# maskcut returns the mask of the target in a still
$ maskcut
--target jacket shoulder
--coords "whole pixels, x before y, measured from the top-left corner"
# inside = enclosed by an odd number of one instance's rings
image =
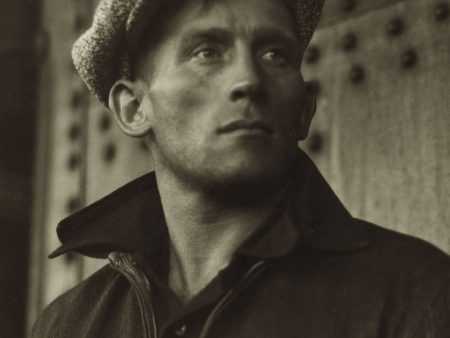
[[[423,240],[362,221],[357,220],[364,226],[370,237],[372,243],[359,254],[365,273],[380,284],[385,284],[386,288],[403,297],[412,303],[418,302],[414,305],[418,312],[427,312],[440,297],[450,297],[450,256],[435,246]],[[450,312],[450,303],[446,311]]]
[[[108,294],[115,292],[120,288],[115,287],[117,283],[123,282],[121,276],[107,264],[91,276],[76,286],[66,292],[57,298],[46,307],[35,323],[31,335],[33,337],[49,337],[53,336],[60,337],[71,337],[70,332],[74,332],[75,328],[80,329],[79,323],[85,323],[88,318],[94,313],[98,313],[99,308],[104,299],[109,298]]]
[[[377,226],[366,222],[360,221],[367,230],[371,237],[373,254],[370,262],[374,265],[370,269],[371,273],[383,275],[386,277],[378,279],[388,281],[388,299],[385,303],[398,305],[391,308],[390,314],[401,321],[406,322],[406,317],[411,319],[409,326],[408,337],[445,337],[450,330],[450,256],[426,241]],[[375,290],[374,285],[371,290]]]
[[[450,266],[450,256],[432,244],[424,240],[376,225],[359,219],[354,219],[358,224],[366,230],[369,235],[371,243],[368,248],[381,258],[390,258],[392,263],[405,265],[412,264],[417,267],[418,265],[435,263]],[[382,262],[385,264],[390,262]]]

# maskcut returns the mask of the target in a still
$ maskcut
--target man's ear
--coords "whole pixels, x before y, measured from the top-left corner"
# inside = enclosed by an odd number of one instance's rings
[[[110,109],[113,113],[115,119],[121,130],[126,134],[133,137],[141,137],[145,135],[150,131],[152,126],[151,121],[151,113],[149,107],[142,104],[144,91],[142,87],[142,83],[125,80],[118,80],[111,89],[109,95],[109,100],[108,104]]]
[[[316,95],[314,91],[309,88],[309,86],[306,86],[305,91],[304,108],[302,112],[300,117],[299,136],[299,141],[303,141],[307,138],[313,117],[316,111]]]

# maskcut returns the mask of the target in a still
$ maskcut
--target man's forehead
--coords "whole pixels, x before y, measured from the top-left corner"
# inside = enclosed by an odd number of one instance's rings
[[[244,32],[255,37],[279,38],[290,39],[292,43],[297,42],[297,36],[295,32],[295,22],[293,17],[285,4],[283,0],[195,0],[176,8],[171,6],[172,14],[166,18],[165,22],[158,23],[160,27],[147,30],[161,36],[165,34],[181,34],[182,38],[209,37],[213,39],[222,37],[231,33]],[[180,1],[174,0],[176,4]]]

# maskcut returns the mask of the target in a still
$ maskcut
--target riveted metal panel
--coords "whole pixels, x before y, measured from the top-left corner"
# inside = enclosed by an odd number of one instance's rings
[[[394,5],[405,0],[325,0],[325,3],[322,14],[322,19],[320,24],[322,27],[333,24],[340,21],[346,21],[355,17],[360,16],[373,11]]]
[[[82,267],[80,258],[74,254],[48,261],[47,256],[60,245],[55,229],[59,221],[85,205],[85,197],[84,184],[86,135],[85,131],[87,107],[89,102],[87,90],[75,71],[70,58],[71,45],[84,27],[81,19],[90,14],[91,1],[73,1],[45,0],[43,4],[43,34],[46,48],[46,57],[41,67],[41,73],[39,115],[39,132],[37,150],[37,173],[36,178],[34,223],[32,235],[33,242],[31,260],[30,295],[28,316],[29,328],[42,308],[63,292],[67,290],[80,281],[82,276]]]
[[[306,79],[316,79],[320,85],[318,110],[312,133],[322,137],[324,146],[321,152],[310,152],[327,178],[354,215],[429,240],[445,250],[450,251],[450,230],[447,223],[450,218],[450,114],[450,21],[444,12],[449,1],[403,1],[403,2],[324,27],[317,32],[311,44],[321,56],[303,65]],[[358,41],[348,48],[348,36],[351,32]],[[403,27],[398,30],[398,19]],[[311,148],[307,142],[304,147]]]
[[[123,133],[115,122],[112,113],[95,98],[91,97],[91,101],[87,123],[86,174],[86,203],[89,204],[107,195],[128,182],[142,175],[151,171],[153,166],[149,150],[141,138],[131,138]],[[103,260],[99,260],[90,258],[83,258],[82,276],[85,278],[94,272],[100,267],[107,263]],[[99,0],[91,0],[93,9],[97,7]],[[90,15],[92,16],[93,10]]]
[[[133,138],[124,134],[117,126],[110,111],[93,98],[88,116],[87,130],[88,130],[87,154],[86,181],[86,200],[88,204],[93,202],[110,193],[133,179],[151,171],[153,167],[149,151],[142,138]],[[85,259],[83,267],[83,276],[86,277],[98,269],[98,267],[105,264],[104,260]]]

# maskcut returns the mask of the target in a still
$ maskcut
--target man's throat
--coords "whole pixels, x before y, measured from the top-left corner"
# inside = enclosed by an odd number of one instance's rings
[[[178,259],[175,254],[171,251],[170,258],[169,278],[168,279],[169,287],[177,296],[180,302],[184,305],[190,301],[211,283],[214,278],[218,276],[219,272],[227,267],[231,260],[231,255],[219,254],[213,255],[217,258],[201,259],[197,259],[188,263],[188,260],[184,259]]]

